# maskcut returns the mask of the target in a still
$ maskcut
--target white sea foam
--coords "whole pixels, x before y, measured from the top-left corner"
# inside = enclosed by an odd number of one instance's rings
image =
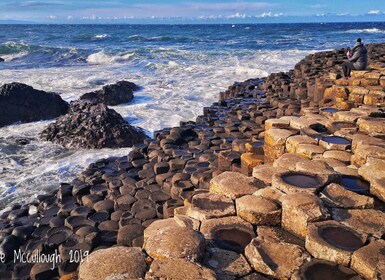
[[[131,53],[120,54],[113,56],[100,51],[87,57],[89,64],[81,66],[38,68],[31,70],[18,69],[14,70],[6,69],[0,70],[1,83],[18,81],[31,85],[36,88],[60,93],[63,98],[68,101],[76,99],[84,93],[101,88],[102,84],[114,83],[119,80],[129,80],[141,86],[143,90],[135,93],[134,102],[113,107],[117,111],[126,119],[143,128],[150,133],[161,128],[178,125],[181,120],[193,120],[202,113],[202,108],[217,100],[218,94],[234,82],[268,75],[268,73],[289,70],[310,51],[289,50],[281,51],[244,51],[242,56],[225,52],[218,56],[208,53],[171,49],[160,52],[152,51],[150,59],[138,58]],[[68,151],[52,143],[35,140],[21,150],[29,157],[23,160],[0,154],[7,170],[0,171],[0,181],[4,183],[0,190],[5,192],[0,200],[4,202],[16,198],[20,201],[26,200],[30,194],[44,191],[57,186],[58,181],[69,181],[80,171],[91,162],[107,156],[127,154],[127,149],[92,151],[81,150],[77,151]],[[29,136],[35,138],[48,122],[35,123],[10,126],[0,129],[0,137]]]
[[[129,53],[114,55],[107,54],[103,51],[99,51],[101,52],[94,53],[90,55],[86,59],[88,63],[95,64],[109,64],[117,62],[123,62],[126,60],[128,60],[136,54],[132,52],[130,53]]]
[[[98,34],[100,35],[95,35],[94,38],[99,39],[103,39],[108,38],[111,36],[108,34]]]
[[[6,62],[14,61],[15,60],[23,57],[28,55],[30,53],[27,51],[20,51],[22,52],[5,55],[2,55],[2,57],[5,61]]]
[[[87,62],[94,64],[109,64],[115,61],[116,61],[116,56],[112,56],[107,54],[103,51],[99,51],[101,52],[94,53],[88,56],[87,58]]]
[[[344,32],[347,33],[383,33],[381,34],[385,33],[385,30],[380,29],[376,28],[369,28],[365,29],[351,29]]]
[[[0,208],[7,202],[15,200],[19,202],[30,201],[38,194],[53,188],[57,187],[58,183],[70,181],[90,164],[98,159],[113,156],[122,156],[127,154],[131,148],[118,149],[86,150],[69,150],[49,142],[39,141],[37,134],[51,121],[45,121],[26,124],[14,125],[8,126],[0,129],[0,147],[4,147],[0,151]],[[16,137],[21,137],[31,139],[30,143],[24,146],[18,145],[15,141]]]

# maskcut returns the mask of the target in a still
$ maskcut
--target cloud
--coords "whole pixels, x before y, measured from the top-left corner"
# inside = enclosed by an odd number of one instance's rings
[[[55,15],[50,15],[48,16],[47,17],[47,18],[52,20],[57,19],[57,16]]]
[[[341,17],[348,16],[351,14],[347,13],[339,13],[335,15]]]
[[[238,13],[228,16],[225,17],[230,19],[233,18],[244,19],[248,17],[246,14],[243,14]]]
[[[69,15],[68,17],[67,15],[67,20],[73,20],[75,18],[73,16]]]
[[[283,16],[283,13],[277,13],[267,12],[263,12],[262,14],[255,16],[258,17],[264,18],[271,17],[279,17]]]
[[[371,10],[366,14],[371,15],[380,15],[381,13],[381,11],[379,10]]]

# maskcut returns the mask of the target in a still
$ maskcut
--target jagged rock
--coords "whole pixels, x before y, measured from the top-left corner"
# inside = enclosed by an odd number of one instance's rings
[[[0,57],[0,62],[4,62],[5,60],[4,59]]]
[[[98,250],[89,255],[81,264],[79,268],[79,280],[109,279],[124,279],[123,277],[130,279],[134,279],[143,278],[145,275],[147,267],[145,259],[145,254],[143,253],[141,248],[113,247],[111,248]]]
[[[0,127],[20,121],[21,122],[30,122],[42,120],[52,119],[64,114],[68,111],[68,105],[58,94],[34,89],[30,86],[19,83],[11,83],[9,84],[4,84],[0,89],[0,105],[1,109],[0,120]]]
[[[87,100],[98,103],[103,103],[107,105],[111,105],[112,106],[132,101],[133,97],[133,91],[139,90],[138,86],[131,82],[125,81],[119,81],[119,82],[105,86],[100,90],[83,94],[80,98],[80,100]]]
[[[89,148],[93,149],[110,148],[129,147],[136,143],[142,142],[146,137],[143,131],[133,127],[126,122],[116,111],[108,108],[103,104],[98,104],[82,101],[71,103],[69,113],[57,119],[55,123],[50,124],[40,135],[42,139],[62,145],[69,148]]]

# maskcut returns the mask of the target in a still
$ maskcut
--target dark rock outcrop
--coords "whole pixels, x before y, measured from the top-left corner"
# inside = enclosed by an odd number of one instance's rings
[[[64,114],[68,111],[68,103],[63,100],[58,94],[34,89],[33,87],[19,83],[12,83],[8,84],[4,84],[0,89],[0,106],[1,110],[0,119],[0,127],[14,123],[19,121],[24,122],[28,122],[51,119]]]
[[[5,60],[4,59],[0,57],[0,62],[4,62]]]
[[[92,101],[98,103],[103,103],[107,105],[116,105],[129,102],[133,99],[133,92],[140,88],[132,82],[124,81],[119,81],[119,82],[105,86],[100,90],[92,92],[86,93],[79,98],[82,100],[87,100]]]
[[[89,148],[93,149],[108,148],[129,147],[136,143],[142,142],[146,137],[144,132],[131,126],[115,111],[100,103],[99,104],[86,101],[76,101],[71,103],[69,113],[57,119],[55,123],[50,124],[40,135],[42,139],[54,142],[69,148]]]

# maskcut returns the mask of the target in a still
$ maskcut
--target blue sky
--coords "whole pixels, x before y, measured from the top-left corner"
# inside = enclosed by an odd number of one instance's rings
[[[328,0],[324,1],[310,0],[297,0],[249,1],[245,0],[235,1],[222,0],[210,1],[206,0],[194,1],[161,0],[157,1],[141,0],[47,0],[30,1],[21,0],[0,0],[0,21],[13,20],[18,20],[59,23],[68,22],[68,23],[123,22],[210,22],[241,22],[254,23],[263,22],[342,21],[385,21],[385,0]]]

